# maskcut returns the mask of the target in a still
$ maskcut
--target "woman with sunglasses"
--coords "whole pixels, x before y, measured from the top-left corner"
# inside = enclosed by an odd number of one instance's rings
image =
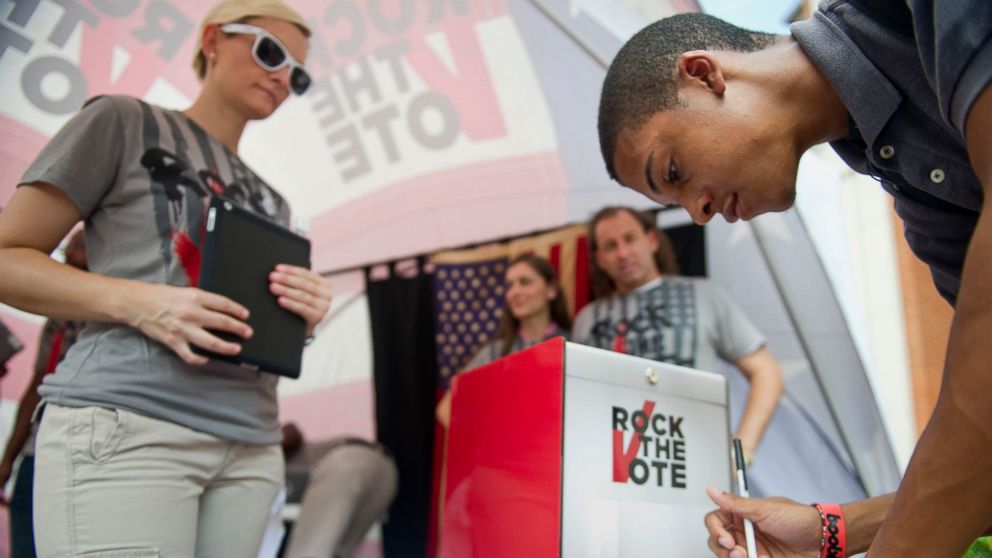
[[[496,337],[485,344],[469,359],[462,369],[467,370],[472,369],[557,336],[568,336],[572,323],[556,272],[550,262],[544,257],[531,253],[526,253],[511,259],[506,270],[504,286],[505,303],[502,310],[502,317]],[[436,418],[446,428],[450,420],[451,393],[449,389],[436,407]]]
[[[35,521],[39,556],[255,556],[272,501],[284,482],[274,376],[219,364],[194,352],[194,347],[233,356],[241,345],[221,339],[217,331],[248,339],[247,310],[235,301],[196,288],[206,206],[211,195],[222,195],[268,218],[287,224],[290,212],[285,200],[237,157],[239,140],[248,121],[268,118],[292,92],[303,93],[310,82],[301,62],[307,54],[309,31],[302,17],[279,0],[228,0],[212,8],[201,27],[194,66],[203,88],[189,110],[169,111],[126,96],[99,97],[91,101],[55,135],[26,172],[0,219],[0,301],[51,318],[88,321],[76,343],[39,390],[45,404],[36,450]],[[330,292],[325,280],[309,270],[280,264],[270,275],[269,289],[282,307],[301,316],[310,334],[329,308]],[[85,220],[90,272],[77,270],[52,261],[47,255],[78,220]]]

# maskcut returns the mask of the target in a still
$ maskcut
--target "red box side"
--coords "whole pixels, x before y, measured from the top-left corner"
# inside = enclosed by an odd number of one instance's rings
[[[556,338],[457,376],[452,384],[453,398],[448,438],[440,557],[445,558],[518,558],[523,556],[539,558],[559,556],[560,547],[561,511],[564,339]]]

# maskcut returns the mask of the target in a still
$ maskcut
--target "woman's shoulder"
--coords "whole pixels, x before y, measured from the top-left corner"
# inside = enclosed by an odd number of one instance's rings
[[[102,94],[91,97],[85,101],[82,108],[85,110],[92,108],[98,108],[103,109],[112,108],[117,109],[132,110],[139,107],[143,104],[148,104],[143,101],[135,97],[126,95],[116,94]]]
[[[80,113],[97,114],[104,117],[113,117],[122,119],[135,118],[140,118],[145,111],[159,111],[163,109],[132,96],[113,94],[99,95],[89,98],[80,109]]]
[[[499,338],[492,338],[478,348],[465,362],[458,372],[472,369],[490,362],[498,358],[498,349],[497,345],[499,342]]]

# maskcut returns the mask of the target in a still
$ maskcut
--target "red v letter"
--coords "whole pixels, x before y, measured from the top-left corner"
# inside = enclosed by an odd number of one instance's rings
[[[629,479],[629,465],[636,456],[640,446],[640,435],[635,432],[628,449],[626,453],[623,450],[623,431],[619,430],[613,430],[613,482],[627,483]]]
[[[121,28],[124,24],[110,17],[103,17],[95,29],[83,25],[80,68],[86,76],[88,84],[88,95],[122,93],[143,97],[151,87],[154,82],[166,72],[168,65],[156,52],[154,45],[135,42],[129,51],[130,60],[115,81],[111,83],[112,64],[115,49]]]
[[[623,449],[623,431],[614,429],[613,432],[613,482],[627,483],[629,479],[630,464],[636,457],[641,445],[641,434],[636,430],[639,425],[635,425],[632,439],[625,453]],[[644,415],[644,421],[650,420],[655,404],[653,401],[645,401],[642,411]],[[647,425],[645,421],[642,430],[646,429]]]
[[[423,38],[413,40],[408,55],[408,60],[418,74],[430,88],[448,97],[457,108],[461,126],[468,138],[475,141],[506,136],[507,130],[488,69],[487,62],[480,46],[475,24],[470,22],[459,22],[445,28],[444,32],[454,63],[454,73],[450,72]]]

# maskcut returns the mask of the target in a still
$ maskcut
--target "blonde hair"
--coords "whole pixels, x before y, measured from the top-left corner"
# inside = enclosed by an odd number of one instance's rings
[[[206,72],[206,62],[202,47],[202,38],[205,27],[210,24],[220,24],[236,22],[240,22],[253,17],[269,17],[286,21],[297,26],[308,39],[311,35],[311,31],[300,14],[281,0],[223,0],[214,6],[205,16],[198,29],[197,40],[192,65],[197,76],[201,81],[204,77]]]

